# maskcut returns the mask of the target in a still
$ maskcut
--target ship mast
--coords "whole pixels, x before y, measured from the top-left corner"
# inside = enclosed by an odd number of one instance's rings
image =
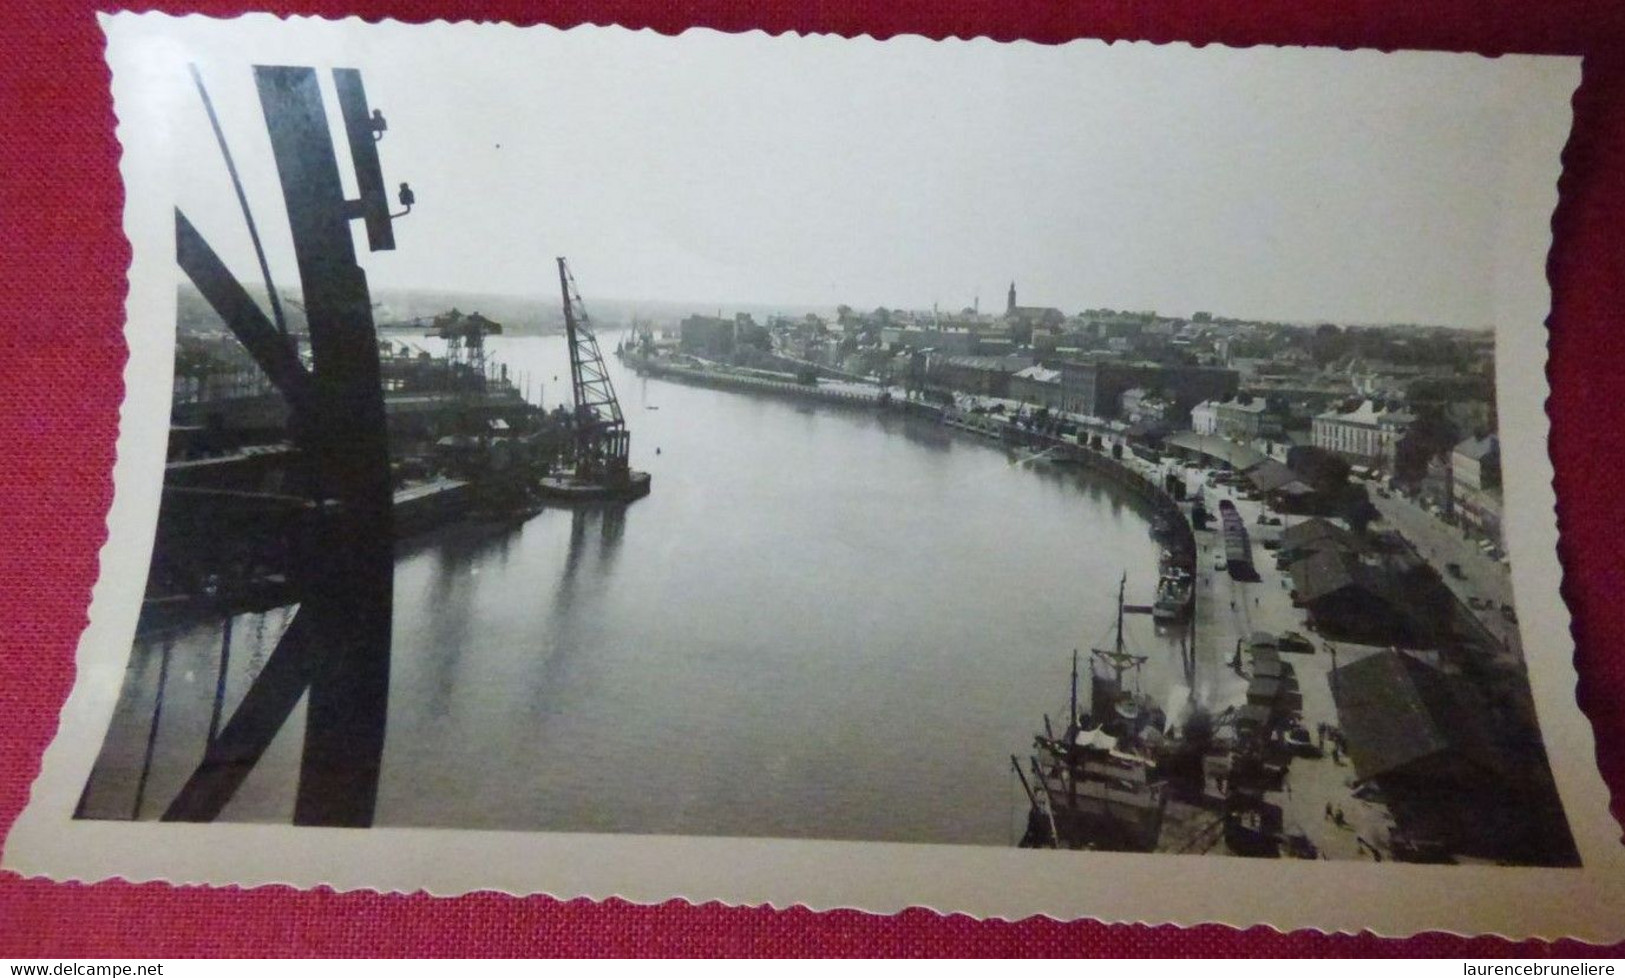
[[[1073,651],[1070,691],[1070,709],[1067,728],[1070,732],[1079,722],[1077,697],[1079,653],[1077,649]]]
[[[1117,618],[1115,651],[1118,656],[1122,656],[1124,652],[1124,638],[1123,634],[1124,622],[1124,598],[1126,586],[1126,570],[1120,578],[1119,596],[1117,606]]]
[[[1124,633],[1124,608],[1126,584],[1126,571],[1120,580],[1114,645],[1111,650],[1099,649],[1092,649],[1094,656],[1104,661],[1113,672],[1113,682],[1121,692],[1123,673],[1131,666],[1137,670],[1146,662],[1146,657],[1132,655],[1126,651]]]

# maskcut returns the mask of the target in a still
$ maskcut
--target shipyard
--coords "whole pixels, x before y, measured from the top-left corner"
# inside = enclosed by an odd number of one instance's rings
[[[387,104],[402,74],[259,65],[233,82],[238,113],[220,113],[195,67],[196,144],[221,162],[212,211],[183,199],[174,208],[176,313],[168,436],[150,567],[118,703],[76,809],[77,818],[863,840],[1093,851],[1382,862],[1574,865],[1577,859],[1534,712],[1504,530],[1493,330],[1367,313],[1255,313],[1169,312],[1088,305],[1125,284],[1074,280],[1007,231],[1008,251],[949,282],[853,259],[847,278],[800,269],[801,253],[737,233],[704,260],[645,243],[645,222],[586,190],[592,171],[534,181],[535,168],[593,155],[590,140],[545,146],[516,130],[450,151]],[[267,256],[236,160],[269,136],[259,215],[288,216]],[[469,222],[416,171],[511,189],[464,193],[487,219]],[[706,207],[682,208],[665,219],[706,224]],[[1136,296],[1179,282],[1162,266]],[[828,255],[866,247],[843,229]],[[921,233],[922,267],[945,259]]]

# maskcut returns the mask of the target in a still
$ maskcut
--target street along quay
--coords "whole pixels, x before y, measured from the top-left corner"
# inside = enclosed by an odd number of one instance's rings
[[[1117,421],[1033,409],[993,398],[958,395],[947,401],[889,396],[878,386],[819,384],[663,364],[646,373],[716,387],[866,406],[921,418],[1005,449],[1015,466],[1074,472],[1144,509],[1162,546],[1163,567],[1126,567],[1128,616],[1150,615],[1147,584],[1171,563],[1192,575],[1190,617],[1156,631],[1175,638],[1177,665],[1118,674],[1086,657],[1075,694],[1058,680],[1055,701],[1079,704],[1070,722],[1066,705],[1046,721],[1037,746],[1050,760],[1015,758],[1031,808],[1029,844],[1250,856],[1410,861],[1569,864],[1574,855],[1544,764],[1515,644],[1485,639],[1495,630],[1444,584],[1425,540],[1404,522],[1403,502],[1381,501],[1379,518],[1356,533],[1340,520],[1291,513],[1242,474],[1199,453],[1161,454],[1136,443]],[[1091,694],[1114,678],[1120,695],[1150,705],[1132,738],[1104,723]],[[1057,809],[1080,796],[1053,790],[1063,783],[1086,789],[1103,778],[1117,785],[1087,817]],[[1416,585],[1400,596],[1376,582],[1381,567]],[[1110,602],[1112,587],[1074,582],[1086,601]],[[1144,751],[1143,777],[1122,757]],[[1058,838],[1043,825],[1071,825]],[[1140,686],[1141,673],[1163,678]],[[1387,602],[1367,602],[1367,588]]]

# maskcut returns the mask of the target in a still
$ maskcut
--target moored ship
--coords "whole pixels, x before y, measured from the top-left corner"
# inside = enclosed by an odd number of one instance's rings
[[[1167,782],[1158,773],[1154,744],[1161,739],[1163,713],[1139,688],[1137,677],[1146,657],[1134,655],[1125,648],[1123,626],[1125,581],[1120,582],[1117,619],[1112,647],[1091,649],[1088,712],[1080,712],[1078,700],[1079,658],[1074,651],[1068,714],[1059,737],[1047,715],[1044,733],[1034,738],[1035,751],[1025,770],[1017,757],[1011,759],[1030,802],[1027,830],[1021,842],[1022,847],[1150,851],[1156,847],[1168,798]],[[1123,679],[1131,669],[1137,678],[1130,686]]]
[[[1159,578],[1153,606],[1153,617],[1158,623],[1170,624],[1184,621],[1191,613],[1194,596],[1194,576],[1188,560],[1182,560],[1172,551],[1164,550],[1159,565]]]

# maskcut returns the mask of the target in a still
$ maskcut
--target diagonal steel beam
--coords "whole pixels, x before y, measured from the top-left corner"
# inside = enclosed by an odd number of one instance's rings
[[[203,759],[161,817],[163,821],[206,822],[216,819],[280,730],[310,684],[318,668],[315,616],[306,608],[300,608],[242,702],[215,741],[207,747]]]
[[[311,398],[311,380],[288,339],[277,330],[184,214],[176,208],[176,248],[178,264],[288,402],[296,420],[308,417]]]

